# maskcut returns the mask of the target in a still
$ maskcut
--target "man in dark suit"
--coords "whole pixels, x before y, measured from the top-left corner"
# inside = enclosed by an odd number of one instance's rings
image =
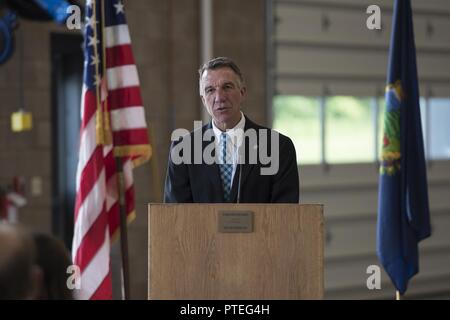
[[[166,203],[218,203],[229,202],[252,203],[299,203],[299,179],[294,145],[289,138],[274,131],[256,124],[241,112],[241,106],[246,94],[246,89],[241,72],[235,63],[228,58],[220,57],[205,63],[199,71],[200,77],[200,95],[204,105],[212,117],[212,121],[175,141],[171,144],[166,178],[164,199]]]

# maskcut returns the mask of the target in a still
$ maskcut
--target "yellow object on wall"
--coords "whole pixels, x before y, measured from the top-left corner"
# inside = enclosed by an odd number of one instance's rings
[[[11,116],[11,128],[13,132],[17,132],[28,131],[32,129],[32,115],[30,112],[18,111],[19,112],[14,112]]]

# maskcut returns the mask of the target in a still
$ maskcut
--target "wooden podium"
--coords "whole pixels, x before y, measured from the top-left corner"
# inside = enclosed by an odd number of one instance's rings
[[[149,242],[148,251],[149,265],[148,299],[222,299],[322,299],[324,290],[323,251],[323,205],[301,204],[149,204]],[[242,225],[250,222],[252,230]]]

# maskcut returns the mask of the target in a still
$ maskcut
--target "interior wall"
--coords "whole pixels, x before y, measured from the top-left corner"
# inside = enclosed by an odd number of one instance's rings
[[[201,119],[201,101],[198,96],[198,77],[197,70],[200,64],[200,0],[167,1],[153,0],[135,0],[124,2],[136,62],[140,79],[142,95],[153,148],[152,160],[134,171],[136,198],[136,220],[129,225],[129,235],[131,286],[131,297],[135,299],[145,299],[147,295],[147,203],[162,201],[162,192],[171,133],[176,128],[193,129],[193,121]],[[12,112],[17,111],[20,99],[18,71],[20,58],[17,51],[9,61],[0,67],[0,180],[2,186],[10,183],[14,174],[25,177],[27,205],[20,210],[19,221],[32,229],[51,233],[52,189],[53,168],[51,158],[52,152],[50,36],[52,32],[63,33],[81,33],[77,30],[69,31],[63,26],[47,23],[21,20],[19,32],[23,33],[25,45],[23,59],[23,96],[26,109],[32,112],[34,124],[31,131],[13,134],[10,129],[10,117]],[[264,70],[265,66],[264,33],[264,1],[248,0],[240,4],[234,1],[214,1],[214,55],[229,56],[236,60],[245,74],[249,88],[249,94],[245,109],[253,120],[265,123],[265,109]],[[33,181],[43,184],[39,193],[33,195],[31,185]]]
[[[275,32],[276,72],[274,80],[277,94],[321,96],[326,92],[331,95],[373,96],[382,94],[384,90],[388,57],[393,1],[385,0],[278,0],[274,2],[275,12]],[[300,166],[301,203],[324,203],[326,235],[325,258],[325,297],[331,299],[394,299],[395,290],[381,266],[381,290],[369,290],[365,284],[369,276],[366,272],[368,265],[381,265],[376,254],[376,235],[378,184],[378,165],[374,163],[321,166]],[[450,161],[432,161],[428,165],[428,188],[431,214],[432,236],[420,243],[420,272],[410,283],[406,298],[435,298],[450,297],[450,217]],[[445,0],[423,1],[412,1],[419,80],[422,95],[450,97],[450,27],[450,3]],[[375,31],[366,28],[366,8],[374,3],[381,8],[381,30]]]

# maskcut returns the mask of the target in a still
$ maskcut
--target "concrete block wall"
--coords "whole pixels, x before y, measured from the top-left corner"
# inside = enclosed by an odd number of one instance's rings
[[[52,171],[51,156],[52,152],[51,137],[51,117],[50,32],[66,32],[65,28],[50,23],[29,21],[21,19],[19,29],[15,31],[16,41],[16,49],[12,58],[0,67],[0,185],[4,187],[10,184],[15,174],[25,177],[28,204],[19,211],[19,221],[33,229],[51,233],[51,214],[52,198],[51,191]],[[22,100],[25,110],[33,113],[33,130],[14,134],[11,130],[11,114],[20,108]],[[30,191],[30,182],[35,177],[39,177],[42,182],[42,194],[37,197],[32,197]],[[23,42],[22,61],[20,57],[20,48]],[[22,73],[18,72],[22,62]],[[19,85],[22,78],[22,86]]]

